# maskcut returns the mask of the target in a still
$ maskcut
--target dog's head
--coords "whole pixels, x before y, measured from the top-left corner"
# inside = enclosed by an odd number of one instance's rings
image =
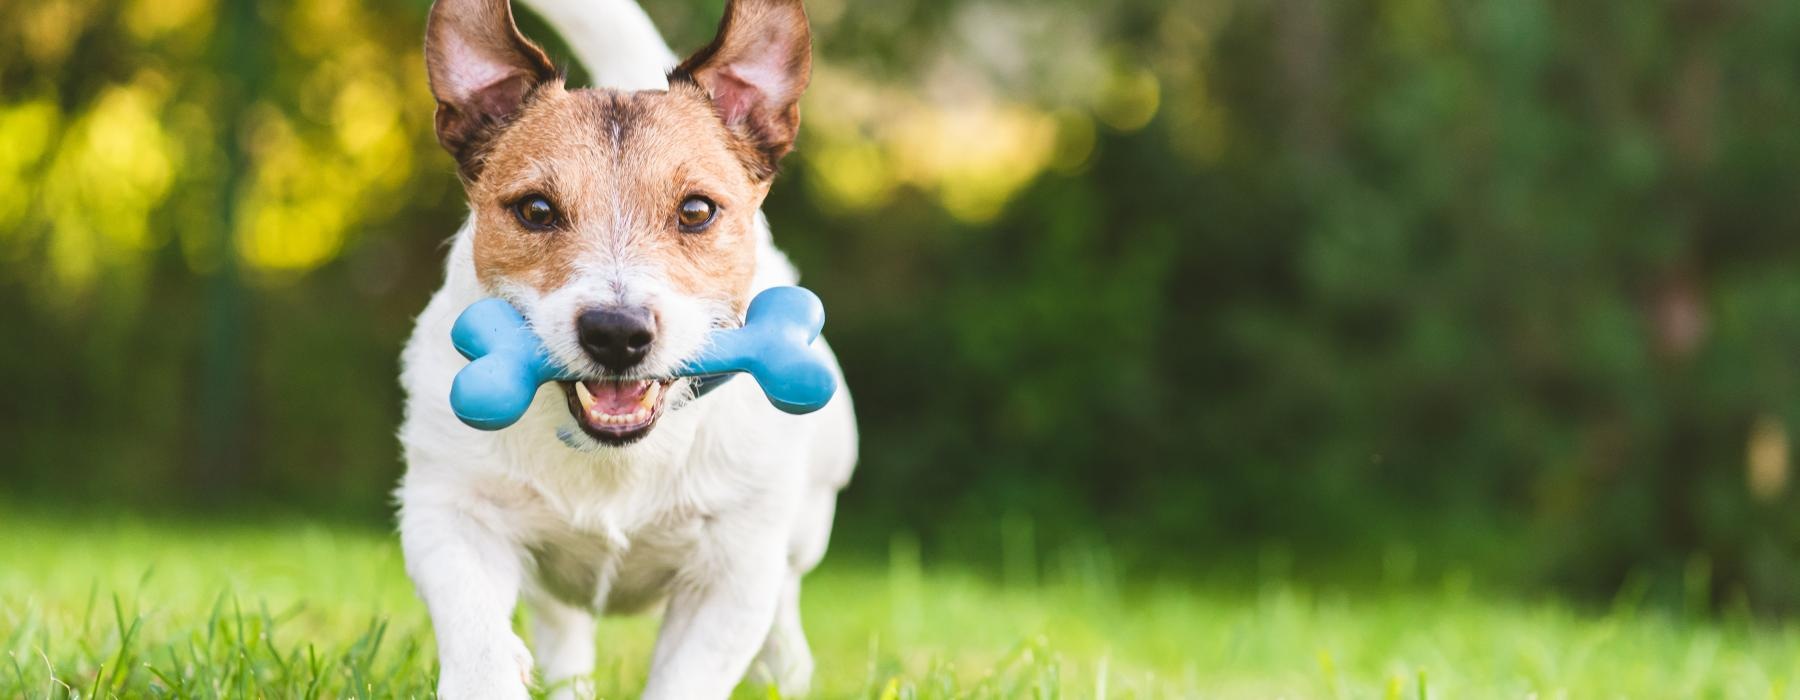
[[[810,77],[810,37],[800,0],[730,0],[715,40],[672,71],[667,91],[569,90],[543,52],[518,31],[507,0],[436,0],[428,23],[426,50],[439,142],[456,158],[474,216],[474,266],[484,287],[516,304],[555,357],[591,380],[563,383],[571,412],[586,434],[605,444],[625,445],[649,433],[672,396],[686,389],[668,374],[700,348],[711,329],[736,323],[748,301],[757,244],[756,217],[781,157],[791,149],[799,121],[798,100]]]

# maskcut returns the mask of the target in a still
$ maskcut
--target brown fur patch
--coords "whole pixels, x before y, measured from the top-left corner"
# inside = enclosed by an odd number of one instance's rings
[[[539,49],[516,31],[507,0],[436,0],[428,30],[427,63],[439,104],[438,127],[441,142],[458,159],[476,225],[474,251],[477,275],[490,290],[512,283],[547,293],[568,283],[586,263],[655,268],[683,295],[726,303],[741,312],[747,303],[756,250],[755,219],[780,158],[790,150],[799,123],[798,101],[810,71],[810,36],[800,0],[730,0],[716,40],[672,72],[668,91],[566,90]],[[547,197],[562,217],[554,230],[533,230],[517,221],[512,206],[532,195]],[[689,196],[703,196],[717,205],[714,221],[703,231],[685,234],[677,226],[677,208]]]
[[[696,86],[713,101],[716,113],[731,131],[754,149],[746,165],[766,177],[773,176],[782,157],[792,149],[800,121],[799,99],[810,79],[810,30],[801,0],[734,0],[727,5],[714,40],[677,67],[669,76],[670,85],[684,84]]]
[[[514,117],[535,90],[559,77],[556,70],[542,50],[519,32],[513,19],[509,0],[436,0],[429,14],[425,47],[428,77],[437,103],[435,125],[440,144],[458,160],[459,172],[465,179],[478,178],[486,148],[493,137]]]
[[[512,125],[494,140],[482,177],[466,187],[476,217],[475,262],[479,277],[491,287],[504,280],[546,293],[565,284],[584,262],[615,261],[658,268],[682,294],[727,302],[740,310],[746,303],[755,259],[754,217],[768,191],[768,181],[755,178],[743,165],[745,144],[725,129],[695,88],[679,87],[669,92],[567,91],[556,85],[541,90]],[[533,193],[547,197],[562,215],[561,225],[553,231],[528,230],[513,217],[512,204]],[[675,216],[681,201],[696,194],[717,203],[717,217],[705,231],[681,233]]]

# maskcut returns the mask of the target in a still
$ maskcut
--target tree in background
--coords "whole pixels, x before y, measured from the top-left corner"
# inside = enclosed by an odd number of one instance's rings
[[[864,424],[864,463],[843,508],[848,543],[912,528],[935,550],[986,557],[1004,529],[1056,544],[1102,539],[1133,567],[1194,566],[1265,547],[1354,562],[1403,543],[1503,575],[1607,595],[1637,571],[1655,581],[1710,579],[1715,595],[1786,607],[1800,526],[1789,514],[1789,430],[1799,416],[1791,350],[1800,346],[1800,158],[1800,7],[1778,2],[1554,3],[1538,0],[1199,1],[814,3],[820,54],[799,149],[767,205],[778,235],[825,299]],[[0,267],[9,299],[0,321],[18,341],[0,350],[0,443],[10,448],[0,470],[19,499],[233,507],[249,501],[378,519],[397,470],[395,356],[410,319],[439,280],[440,244],[464,214],[451,166],[433,145],[418,44],[425,3],[56,2],[0,6]],[[677,48],[705,40],[719,2],[649,2]]]

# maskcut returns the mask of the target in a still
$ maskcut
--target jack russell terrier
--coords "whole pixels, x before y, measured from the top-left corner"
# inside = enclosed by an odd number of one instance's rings
[[[841,389],[821,411],[794,417],[771,407],[751,380],[735,380],[697,398],[693,379],[671,379],[671,371],[699,350],[712,329],[739,325],[748,300],[764,288],[796,284],[796,271],[773,243],[760,209],[782,158],[793,146],[810,68],[810,33],[800,0],[729,0],[715,40],[678,65],[643,11],[629,0],[535,0],[530,4],[562,34],[602,87],[570,90],[543,51],[518,32],[508,0],[437,0],[430,11],[424,47],[440,143],[454,157],[472,213],[450,247],[445,281],[419,318],[402,357],[407,416],[399,433],[408,467],[396,494],[406,568],[429,611],[439,647],[441,697],[525,698],[532,679],[534,656],[511,626],[515,605],[527,605],[536,664],[549,688],[564,696],[591,695],[597,615],[664,607],[644,697],[682,700],[726,697],[748,672],[788,694],[805,693],[814,667],[799,617],[800,580],[824,555],[838,492],[849,479],[858,451],[849,392]],[[457,313],[487,295],[517,306],[554,359],[586,379],[544,385],[519,423],[494,433],[469,428],[454,416],[446,395],[464,361],[449,341]]]

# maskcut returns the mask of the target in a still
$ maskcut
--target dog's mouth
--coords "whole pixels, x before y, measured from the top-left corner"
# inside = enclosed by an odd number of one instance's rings
[[[602,443],[617,446],[633,443],[648,433],[663,412],[672,379],[652,380],[616,380],[603,379],[559,383],[566,392],[569,410],[583,431]]]

